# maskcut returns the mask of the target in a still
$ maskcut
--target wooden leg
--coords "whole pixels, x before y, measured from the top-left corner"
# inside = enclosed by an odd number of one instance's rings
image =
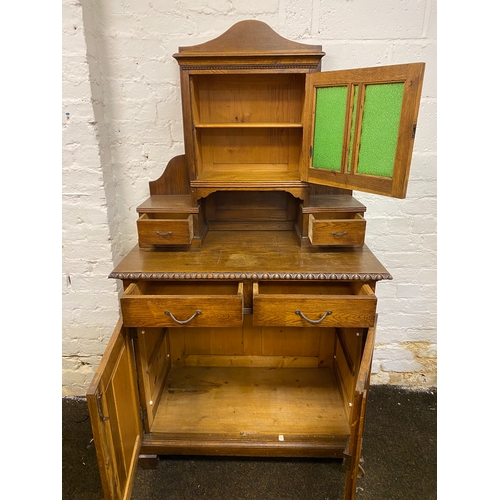
[[[156,469],[159,461],[158,455],[139,455],[138,462],[138,466],[142,469]]]

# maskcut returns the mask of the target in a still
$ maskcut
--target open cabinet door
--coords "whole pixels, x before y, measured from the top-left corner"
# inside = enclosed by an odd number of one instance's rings
[[[376,317],[374,326],[368,330],[354,393],[352,414],[350,423],[351,431],[348,447],[348,454],[351,458],[351,465],[346,472],[346,478],[344,496],[344,500],[355,500],[356,486],[359,465],[362,449],[362,439],[365,419],[367,398],[370,382],[370,378],[374,348],[376,325]]]
[[[312,183],[368,192],[400,198],[405,198],[408,180],[422,87],[425,63],[413,63],[409,64],[315,73],[306,75],[306,91],[304,112],[303,161],[301,175],[302,180]]]
[[[94,378],[87,391],[87,399],[97,457],[105,500],[129,499],[132,492],[133,481],[141,445],[142,428],[140,419],[138,391],[130,340],[120,320],[110,340]]]

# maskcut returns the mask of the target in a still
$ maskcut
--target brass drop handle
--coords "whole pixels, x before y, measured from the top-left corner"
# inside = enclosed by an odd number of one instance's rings
[[[300,310],[296,310],[295,313],[300,316],[307,321],[312,324],[318,324],[322,322],[326,317],[327,315],[331,315],[332,313],[332,311],[330,310],[326,311],[319,320],[312,320],[306,317]]]
[[[194,314],[189,318],[186,320],[179,320],[168,310],[164,311],[165,315],[170,316],[177,324],[182,325],[188,324],[191,321],[198,315],[199,315],[203,312],[200,310],[196,310]]]
[[[331,235],[334,236],[339,237],[347,235],[349,233],[346,231],[342,232],[331,232]]]
[[[173,234],[172,231],[169,231],[165,233],[161,232],[157,230],[156,233],[158,235],[162,237],[172,236],[171,235]]]

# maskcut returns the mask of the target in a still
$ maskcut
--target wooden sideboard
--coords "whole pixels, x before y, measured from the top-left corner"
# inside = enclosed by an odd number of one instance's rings
[[[135,470],[140,457],[174,454],[303,457],[336,457],[343,460],[346,475],[344,499],[354,499],[375,336],[378,281],[393,279],[365,244],[366,208],[352,196],[352,189],[399,197],[405,197],[424,70],[421,63],[321,73],[322,47],[287,41],[260,21],[243,21],[205,44],[181,48],[174,56],[179,63],[184,124],[185,154],[171,159],[161,177],[150,182],[150,197],[137,208],[138,243],[109,275],[123,282],[121,316],[87,394],[95,445],[106,499],[123,499],[131,496]]]

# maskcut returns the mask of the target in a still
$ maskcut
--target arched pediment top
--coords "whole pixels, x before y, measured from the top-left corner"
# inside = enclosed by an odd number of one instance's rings
[[[322,45],[312,45],[295,42],[282,37],[264,22],[256,20],[245,20],[235,24],[220,36],[201,44],[183,47],[179,47],[179,52],[173,56],[177,58],[213,55],[229,55],[236,54],[240,56],[275,55],[310,55],[323,56]]]

